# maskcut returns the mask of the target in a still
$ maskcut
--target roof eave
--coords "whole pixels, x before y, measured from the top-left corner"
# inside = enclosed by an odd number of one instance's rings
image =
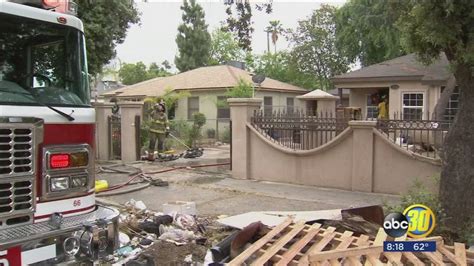
[[[389,81],[413,81],[422,80],[423,76],[421,75],[417,75],[415,76],[392,76],[372,77],[351,77],[341,78],[343,77],[336,78],[332,78],[331,80],[334,84],[335,85],[343,83],[352,82],[368,82]]]

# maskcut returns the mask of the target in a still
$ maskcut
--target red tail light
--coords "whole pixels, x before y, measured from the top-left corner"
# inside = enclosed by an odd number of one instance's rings
[[[68,154],[52,154],[50,157],[50,167],[54,169],[59,168],[66,168],[70,166],[70,155]]]
[[[68,10],[69,0],[43,0],[43,5],[47,8],[55,9],[56,12],[63,13],[67,13]]]

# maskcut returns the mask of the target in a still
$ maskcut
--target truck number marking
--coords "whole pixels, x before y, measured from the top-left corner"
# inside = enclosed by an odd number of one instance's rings
[[[81,206],[81,200],[74,200],[73,205],[74,207],[78,207]]]

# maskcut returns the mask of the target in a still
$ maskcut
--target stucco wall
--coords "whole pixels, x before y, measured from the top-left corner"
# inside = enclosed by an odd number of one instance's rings
[[[429,190],[436,190],[434,179],[440,172],[440,165],[427,158],[425,159],[401,149],[389,141],[379,133],[375,131],[374,144],[374,179],[373,186],[375,191],[385,193],[392,193],[395,191],[407,191],[412,186],[414,181],[418,179],[424,183]]]
[[[250,174],[253,179],[308,185],[344,189],[351,190],[352,152],[352,131],[349,130],[335,139],[331,143],[307,152],[295,152],[279,146],[266,140],[253,127],[248,127],[250,134],[250,155],[248,159],[250,162]]]
[[[414,155],[402,149],[391,143],[383,136],[375,130],[369,129],[359,129],[355,131],[350,128],[325,145],[311,151],[292,151],[269,141],[250,125],[246,126],[250,134],[249,157],[249,174],[252,179],[308,185],[349,190],[395,194],[406,193],[416,180],[423,182],[428,189],[435,190],[434,177],[440,173],[440,164],[433,160]]]
[[[232,173],[235,178],[252,179],[308,185],[357,191],[395,194],[406,193],[416,180],[423,182],[429,189],[436,190],[433,177],[439,175],[441,168],[439,160],[423,157],[403,149],[392,143],[375,128],[376,121],[350,121],[347,129],[330,141],[316,149],[308,150],[293,150],[279,145],[269,139],[250,124],[250,120],[253,112],[262,101],[258,99],[230,99],[231,109],[231,115],[233,123],[232,132]]]

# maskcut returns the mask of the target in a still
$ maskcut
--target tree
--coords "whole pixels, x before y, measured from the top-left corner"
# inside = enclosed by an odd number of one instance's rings
[[[225,30],[228,30],[236,35],[238,39],[239,46],[246,51],[250,52],[252,49],[251,45],[252,33],[254,32],[253,23],[251,20],[252,14],[252,9],[249,1],[240,1],[235,4],[237,18],[233,17],[232,11],[232,7],[233,1],[226,2],[226,6],[227,4],[226,13],[228,16],[226,20],[227,25]]]
[[[178,26],[178,34],[176,38],[176,42],[178,47],[178,54],[175,58],[176,67],[182,72],[190,70],[207,65],[209,61],[211,40],[210,34],[207,30],[207,25],[204,20],[205,14],[201,6],[195,2],[197,0],[184,0],[181,9],[183,13],[182,17],[183,23]]]
[[[450,219],[447,225],[460,232],[467,228],[469,222],[473,223],[474,211],[474,163],[474,101],[474,11],[474,1],[439,1],[412,1],[410,6],[394,6],[397,10],[401,10],[401,15],[398,21],[397,25],[402,33],[402,44],[410,51],[414,51],[424,63],[429,63],[439,57],[442,52],[446,55],[460,92],[459,99],[459,109],[446,138],[443,149],[443,160],[440,184],[440,197],[443,208],[446,214]]]
[[[284,30],[279,20],[275,20],[269,22],[270,25],[266,28],[267,36],[267,38],[269,37],[268,34],[272,33],[271,34],[271,39],[274,46],[274,51],[276,54],[276,43],[278,40],[280,34],[284,32]],[[268,48],[266,52],[270,52]]]
[[[237,85],[230,89],[226,91],[226,96],[230,98],[249,98],[253,97],[254,89],[254,88],[251,82],[245,81],[244,79],[240,78],[239,77],[238,83]]]
[[[165,60],[161,66],[155,63],[151,63],[148,69],[143,62],[139,62],[135,64],[127,63],[123,64],[119,70],[119,76],[123,84],[130,85],[147,80],[158,77],[162,77],[171,75],[167,68]]]
[[[148,69],[147,74],[147,79],[149,79],[157,77],[163,77],[171,75],[170,71],[171,67],[169,64],[170,63],[166,60],[159,65],[156,63],[155,62],[151,63]]]
[[[123,84],[127,85],[131,85],[148,79],[148,74],[146,65],[142,62],[139,62],[135,64],[127,63],[123,64],[119,70],[119,76]]]
[[[127,34],[127,30],[131,25],[139,22],[139,14],[134,4],[134,1],[126,0],[118,0],[114,1],[110,0],[98,1],[82,0],[78,0],[78,16],[83,22],[86,39],[88,66],[89,73],[94,76],[102,71],[102,66],[108,63],[116,54],[115,48],[117,44],[123,43]]]
[[[230,32],[226,32],[221,29],[217,29],[212,32],[211,53],[209,65],[214,65],[223,64],[232,60],[236,61],[240,61],[244,60],[245,56],[244,51],[240,48],[238,43]]]
[[[328,5],[321,5],[320,9],[314,11],[310,17],[304,20],[299,21],[297,29],[289,31],[289,39],[293,47],[291,54],[300,72],[310,75],[314,75],[317,79],[319,88],[328,90],[331,86],[329,78],[338,74],[344,73],[348,70],[349,60],[340,53],[336,46],[336,36],[335,16],[336,8]]]
[[[256,56],[254,62],[253,67],[253,71],[258,74],[261,74],[267,77],[275,79],[280,81],[285,82],[308,89],[313,89],[317,88],[319,83],[315,75],[311,74],[307,74],[299,71],[298,67],[292,57],[290,53],[283,51],[272,54],[266,53],[260,56]]]
[[[336,36],[338,46],[346,57],[352,62],[359,61],[363,67],[401,56],[406,54],[400,42],[400,31],[394,25],[400,14],[397,9],[393,9],[389,8],[390,1],[350,0],[341,7],[336,13]]]

